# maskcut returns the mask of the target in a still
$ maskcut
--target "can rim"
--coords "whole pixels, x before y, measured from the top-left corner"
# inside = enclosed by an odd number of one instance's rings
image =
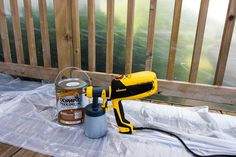
[[[74,89],[83,88],[87,86],[88,84],[86,81],[78,78],[65,78],[67,79],[60,80],[57,85],[58,86],[63,89]],[[69,84],[68,86],[68,83],[74,83],[74,85],[72,84],[73,85]],[[77,83],[79,84],[76,84]]]

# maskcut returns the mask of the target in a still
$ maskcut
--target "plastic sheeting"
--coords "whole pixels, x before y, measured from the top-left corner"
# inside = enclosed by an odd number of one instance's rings
[[[152,131],[135,131],[134,135],[126,135],[118,133],[113,111],[107,112],[108,130],[108,135],[100,139],[90,139],[85,136],[83,125],[74,127],[63,126],[57,123],[56,118],[56,107],[54,85],[16,79],[4,74],[0,74],[0,141],[6,143],[43,153],[55,156],[68,156],[72,157],[77,156],[145,156],[165,157],[168,156],[191,156],[177,139],[161,133]],[[135,126],[150,126],[168,130],[177,133],[186,143],[192,150],[200,154],[236,154],[236,117],[211,113],[209,113],[207,107],[176,107],[158,104],[149,103],[137,101],[124,101],[123,103],[127,119],[134,123]]]

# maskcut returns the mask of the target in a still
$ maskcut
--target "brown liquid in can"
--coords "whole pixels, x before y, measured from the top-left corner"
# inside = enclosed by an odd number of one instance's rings
[[[76,125],[80,124],[84,122],[84,112],[82,104],[83,98],[82,96],[83,92],[83,88],[69,89],[63,89],[58,86],[56,86],[56,92],[57,104],[58,122],[64,125]],[[63,83],[64,85],[64,82]]]

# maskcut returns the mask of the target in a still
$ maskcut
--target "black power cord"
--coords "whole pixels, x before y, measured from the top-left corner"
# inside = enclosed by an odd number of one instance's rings
[[[191,150],[179,136],[171,132],[164,130],[156,128],[144,127],[134,127],[134,130],[151,130],[156,131],[172,136],[176,138],[182,143],[186,150],[192,154],[193,155],[197,157],[236,157],[236,155],[219,154],[209,155],[200,155]]]

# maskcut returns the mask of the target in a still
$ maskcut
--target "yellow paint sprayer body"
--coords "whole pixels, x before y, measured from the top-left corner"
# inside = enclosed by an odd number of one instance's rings
[[[99,88],[87,87],[86,93],[87,97],[91,98],[95,96],[100,96],[103,100],[102,109],[103,107],[106,111],[109,109],[113,107],[116,120],[119,130],[120,133],[132,134],[133,132],[133,124],[129,122],[129,121],[125,119],[124,110],[121,101],[124,100],[130,100],[143,98],[151,95],[157,92],[158,88],[158,83],[157,78],[155,73],[150,71],[143,71],[141,72],[133,73],[119,76],[112,80],[111,84],[112,85],[107,88]],[[107,104],[106,98],[110,99],[113,105],[109,106]]]

